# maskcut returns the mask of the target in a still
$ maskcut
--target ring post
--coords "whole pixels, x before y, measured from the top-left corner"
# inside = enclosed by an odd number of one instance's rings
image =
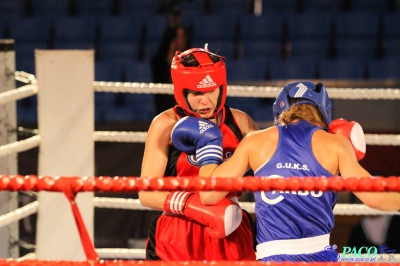
[[[94,73],[94,50],[35,50],[38,91],[38,126],[41,138],[39,150],[39,175],[62,176],[94,176],[94,93],[93,89]],[[78,230],[68,200],[62,193],[50,192],[39,192],[39,206],[37,227],[36,250],[37,260],[87,260],[81,243]],[[93,192],[86,192],[77,194],[77,203],[90,236],[93,242],[94,207],[93,202]]]
[[[14,40],[0,40],[0,93],[15,89],[15,81],[14,77],[15,65],[15,49]],[[17,141],[16,130],[16,101],[0,105],[0,145],[8,144]],[[5,258],[19,258],[19,247],[12,244],[19,239],[18,221],[0,229],[0,257]],[[18,192],[4,192],[6,191],[0,193],[0,215],[8,213],[17,209],[18,207]],[[17,174],[17,153],[0,158],[0,173],[13,175]]]

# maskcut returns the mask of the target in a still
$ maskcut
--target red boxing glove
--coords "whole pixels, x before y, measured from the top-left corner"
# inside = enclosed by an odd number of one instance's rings
[[[354,149],[356,156],[359,161],[364,158],[366,151],[366,145],[364,133],[362,128],[358,122],[352,121],[349,122],[343,118],[339,118],[332,121],[329,126],[329,132],[331,133],[344,135],[351,143]]]
[[[184,215],[184,216],[201,224],[207,227],[206,230],[211,237],[218,238],[224,238],[236,230],[240,224],[242,219],[242,211],[239,205],[235,202],[227,198],[222,199],[221,201],[213,205],[205,205],[201,203],[199,193],[179,191],[174,192],[170,192],[164,203],[164,207],[167,212]]]

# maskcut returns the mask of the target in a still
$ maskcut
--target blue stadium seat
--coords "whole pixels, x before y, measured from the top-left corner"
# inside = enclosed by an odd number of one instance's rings
[[[6,37],[5,32],[5,31],[8,26],[6,22],[6,19],[0,16],[0,39],[2,39]]]
[[[158,49],[160,44],[158,41],[149,41],[148,43],[147,41],[144,52],[145,54],[144,58],[147,58],[145,59],[150,60],[152,56],[154,56]]]
[[[33,13],[35,17],[60,18],[58,17],[68,16],[69,1],[67,0],[39,0],[41,1],[34,0],[36,1],[31,1],[31,2],[33,6]]]
[[[48,45],[47,42],[35,42],[31,41],[33,42],[16,42],[15,44],[16,58],[16,64],[18,68],[19,64],[21,66],[26,66],[31,65],[30,69],[31,68],[34,68],[35,56],[35,50],[38,49],[48,49]]]
[[[376,56],[376,49],[377,41],[374,39],[352,39],[347,38],[341,39],[336,41],[337,49],[337,58],[346,58],[371,59]]]
[[[388,58],[399,57],[400,55],[400,38],[390,38],[386,39],[385,57]]]
[[[152,78],[150,62],[148,61],[132,61],[132,62],[128,64],[125,68],[126,74],[126,81],[131,82],[145,82],[147,83],[152,82]]]
[[[364,79],[365,75],[364,75],[366,70],[364,61],[360,60],[350,59],[336,59],[334,60],[328,60],[319,62],[319,72],[320,78],[325,79]]]
[[[387,12],[388,10],[388,2],[390,1],[376,0],[351,0],[351,7],[353,11],[364,11],[383,14]]]
[[[383,16],[384,37],[385,38],[391,39],[392,38],[400,38],[400,26],[399,28],[400,22],[400,14],[398,13],[388,13]]]
[[[95,122],[106,122],[106,114],[111,115],[109,114],[115,105],[116,101],[116,93],[108,92],[95,92]],[[122,68],[118,64],[107,62],[95,62],[95,81],[118,82],[122,81]]]
[[[19,58],[19,60],[16,60],[16,71],[23,71],[32,74],[36,75],[35,68],[35,63],[34,56],[31,55],[28,57]],[[33,55],[33,52],[32,53]]]
[[[341,4],[340,1],[326,0],[305,0],[307,1],[303,1],[304,5],[304,10],[307,12],[311,11],[330,12],[339,12],[341,8]]]
[[[341,39],[357,39],[366,38],[375,40],[378,36],[379,28],[379,14],[371,12],[354,12],[338,13],[333,16],[336,27],[336,38]]]
[[[121,66],[111,62],[95,62],[95,81],[106,81],[115,82],[122,81],[121,76],[122,78],[122,70]]]
[[[130,41],[139,41],[142,36],[142,31],[144,26],[144,22],[141,18],[126,16],[119,16],[117,17],[105,17],[99,20],[100,32],[100,42],[103,43],[107,42]]]
[[[300,79],[311,79],[316,78],[317,68],[316,62],[312,60],[299,60],[291,59],[293,60],[279,61],[274,61],[269,63],[270,78],[274,80]]]
[[[186,22],[190,21],[188,22],[192,21],[192,18],[195,19],[203,14],[203,1],[180,1],[180,9],[182,13],[182,17]]]
[[[141,13],[145,16],[151,16],[156,14],[157,13],[158,3],[161,1],[149,0],[126,0],[122,1],[122,14],[125,15],[131,16],[135,16]]]
[[[50,35],[50,19],[44,18],[11,18],[8,20],[9,24],[9,38],[15,39],[16,60],[17,64],[25,65],[29,64],[33,64],[34,67],[34,53],[35,49],[48,49],[49,45]],[[27,62],[29,63],[22,63]]]
[[[4,1],[0,1],[0,18],[19,18],[23,17],[24,13],[24,9],[25,5],[23,0],[15,0],[11,1],[3,0]]]
[[[202,42],[202,43],[214,41],[222,41],[220,40],[229,41],[233,41],[235,34],[235,26],[237,21],[228,14],[220,15],[222,14],[211,14],[207,15],[203,15],[199,17],[193,21],[193,42]]]
[[[214,0],[212,1],[211,2],[212,8],[211,12],[216,13],[229,13],[235,15],[244,15],[248,13],[249,13],[250,7],[249,2],[244,0]]]
[[[54,44],[54,49],[66,50],[73,49],[81,50],[92,49],[96,49],[96,45],[92,42],[80,41],[73,41],[69,42],[63,41],[55,41]]]
[[[76,6],[78,15],[89,15],[99,17],[107,16],[112,14],[112,7],[111,3],[113,3],[109,0],[87,0],[81,1],[83,0],[77,1],[76,2]]]
[[[146,27],[147,31],[146,41],[151,42],[160,42],[164,32],[168,25],[169,21],[168,17],[165,15],[152,15],[152,16],[148,18],[146,22]]]
[[[245,112],[253,118],[253,114],[258,106],[257,105],[259,101],[259,98],[251,97],[227,97],[226,103],[229,107],[238,109]]]
[[[38,118],[37,113],[37,104],[35,104],[36,100],[36,96],[34,96],[27,98],[22,99],[24,100],[17,101],[17,120],[18,124],[23,123],[36,123]]]
[[[117,42],[109,42],[101,43],[99,47],[99,60],[107,62],[111,62],[116,63],[123,65],[130,63],[132,61],[137,60],[138,57],[139,47],[138,43],[129,41],[121,41]]]
[[[109,108],[108,108],[102,112],[101,118],[99,118],[100,121],[104,123],[126,123],[135,121],[135,113],[132,106],[127,105],[125,104],[126,105],[117,106],[113,106]]]
[[[363,58],[367,60],[372,58],[376,55],[377,41],[379,36],[380,18],[378,13],[357,11],[351,11],[353,12],[339,13],[334,15],[334,19],[336,27],[335,38],[336,36],[336,52],[338,58]]]
[[[156,114],[154,103],[154,94],[127,93],[124,97],[127,105],[131,107],[133,114],[133,121],[150,121]],[[134,61],[125,66],[126,80],[128,82],[145,82],[147,83],[152,82],[151,66],[149,61]]]
[[[26,17],[22,18],[12,18],[8,19],[9,37],[15,40],[16,43],[21,42],[48,42],[50,37],[51,20],[47,18],[39,18]]]
[[[385,51],[385,55],[387,58],[400,56],[400,26],[399,28],[400,22],[400,13],[388,13],[383,17],[384,39],[386,44]]]
[[[245,59],[241,60],[235,60],[237,61],[230,60],[226,62],[228,83],[238,81],[257,81],[266,80],[267,63],[265,60],[255,59]]]
[[[309,11],[308,12],[291,14],[287,16],[288,25],[288,29],[289,39],[293,41],[299,39],[317,39],[315,38],[326,40],[329,38],[331,30],[332,18],[331,13]]]
[[[290,54],[290,58],[295,59],[304,59],[323,60],[328,58],[328,40],[320,39],[296,39],[291,42]]]
[[[54,20],[54,29],[55,33],[54,38],[55,48],[59,49],[74,48],[86,48],[84,49],[94,48],[95,43],[96,25],[96,21],[93,17],[87,16],[77,16],[75,17],[61,17]]]
[[[264,40],[268,39],[277,40],[282,36],[284,21],[284,13],[280,12],[266,12],[259,16],[255,16],[250,14],[240,17],[241,33],[241,39],[246,41],[257,40]]]
[[[252,58],[262,58],[268,60],[275,60],[279,58],[280,48],[280,44],[279,40],[253,40],[255,41],[245,39],[242,44],[242,51],[241,53],[243,58],[247,59]]]
[[[277,11],[282,12],[292,12],[296,11],[296,1],[290,0],[269,0],[265,1],[261,1],[262,5],[262,11],[265,12],[273,12]]]
[[[368,66],[369,74],[369,78],[372,79],[400,79],[400,55],[396,58],[388,58],[381,60],[374,60],[369,62]]]

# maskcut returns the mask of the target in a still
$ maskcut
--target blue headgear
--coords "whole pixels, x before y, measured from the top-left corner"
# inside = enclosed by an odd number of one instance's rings
[[[325,87],[321,82],[315,84],[312,82],[306,81],[304,82],[296,82],[288,84],[279,92],[273,105],[273,111],[274,119],[276,124],[278,123],[278,119],[280,114],[291,107],[289,100],[291,98],[299,98],[300,100],[293,105],[297,105],[305,103],[311,104],[319,108],[323,115],[328,126],[331,121],[331,102],[328,95],[327,91]]]

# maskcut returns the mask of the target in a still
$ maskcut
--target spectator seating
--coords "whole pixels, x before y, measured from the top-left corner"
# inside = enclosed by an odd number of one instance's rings
[[[316,78],[317,74],[317,65],[315,61],[311,60],[293,59],[283,61],[274,61],[269,63],[269,68],[270,78],[275,80],[298,79],[312,79]]]
[[[319,77],[322,79],[364,79],[366,70],[365,67],[365,62],[361,60],[357,60],[353,58],[346,59],[342,58],[344,59],[339,59],[323,61],[320,61],[318,66],[319,72]]]

